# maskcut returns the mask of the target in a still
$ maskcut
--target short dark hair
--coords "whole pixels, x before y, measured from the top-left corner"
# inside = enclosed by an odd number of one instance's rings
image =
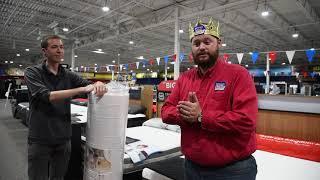
[[[48,41],[51,39],[58,39],[62,40],[62,38],[60,36],[56,35],[46,35],[48,36],[44,36],[42,39],[41,44],[41,48],[47,48],[48,46]]]

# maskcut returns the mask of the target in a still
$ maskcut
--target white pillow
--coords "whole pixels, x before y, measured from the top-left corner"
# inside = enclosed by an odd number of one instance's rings
[[[141,125],[145,126],[154,127],[156,128],[165,129],[180,133],[181,131],[180,127],[177,125],[171,125],[164,123],[163,123],[161,118],[152,118],[146,121]]]

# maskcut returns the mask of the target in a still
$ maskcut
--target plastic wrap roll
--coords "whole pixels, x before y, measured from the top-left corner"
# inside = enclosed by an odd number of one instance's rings
[[[112,82],[107,85],[108,91],[102,98],[96,97],[92,92],[89,96],[87,130],[86,138],[87,142],[85,156],[85,160],[84,179],[89,180],[121,180],[123,171],[123,156],[125,141],[125,132],[127,123],[129,96],[128,89],[120,84]]]

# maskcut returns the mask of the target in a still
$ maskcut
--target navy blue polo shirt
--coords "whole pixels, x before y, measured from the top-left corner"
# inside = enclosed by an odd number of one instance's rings
[[[75,73],[66,70],[60,65],[56,75],[49,71],[44,60],[42,64],[26,68],[25,73],[25,79],[28,89],[28,93],[30,102],[29,109],[29,129],[28,142],[33,143],[49,145],[54,145],[64,143],[71,139],[71,120],[70,103],[71,97],[57,102],[49,102],[49,96],[51,91],[64,90],[85,86],[91,83],[89,81],[85,80]]]

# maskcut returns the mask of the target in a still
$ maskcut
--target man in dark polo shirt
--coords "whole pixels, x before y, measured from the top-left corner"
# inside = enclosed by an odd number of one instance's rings
[[[59,64],[64,57],[64,46],[60,37],[56,35],[51,35],[43,38],[41,45],[42,50],[46,58],[41,64],[26,68],[25,73],[25,80],[28,87],[30,103],[29,125],[28,146],[28,172],[29,180],[45,180],[49,178],[52,180],[62,180],[66,172],[71,151],[71,123],[70,100],[73,96],[94,91],[97,96],[103,96],[107,90],[103,82],[98,82],[92,84],[88,81],[83,79],[75,73],[66,70]]]

